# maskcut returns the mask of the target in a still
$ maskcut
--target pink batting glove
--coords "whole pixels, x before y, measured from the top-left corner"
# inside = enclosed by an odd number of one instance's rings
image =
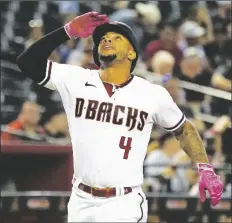
[[[205,190],[208,190],[211,200],[212,207],[218,204],[221,199],[222,194],[223,190],[223,184],[218,175],[216,175],[212,166],[212,165],[205,163],[199,163],[201,164],[197,164],[199,173],[200,175],[199,184],[199,188],[200,198],[201,202],[204,202],[206,199],[206,194]]]
[[[79,16],[78,16],[70,22],[64,25],[64,28],[67,34],[71,39],[80,37],[85,38],[91,35],[96,27],[98,26],[109,22],[107,15],[101,15],[97,12],[89,12]]]

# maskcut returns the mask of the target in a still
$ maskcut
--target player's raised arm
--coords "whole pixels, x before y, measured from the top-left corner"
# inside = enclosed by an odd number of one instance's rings
[[[108,19],[106,15],[101,15],[96,12],[90,12],[77,17],[73,20],[65,25],[65,26],[58,29],[46,35],[37,41],[33,44],[20,55],[18,56],[17,61],[18,66],[23,73],[38,83],[44,80],[46,75],[47,65],[47,60],[50,55],[57,47],[65,42],[71,38],[76,38],[81,37],[85,38],[91,35],[96,27],[100,25],[108,22]]]
[[[205,148],[202,142],[201,138],[196,129],[192,123],[186,119],[178,107],[174,102],[169,94],[165,89],[161,87],[160,92],[160,97],[163,99],[160,103],[160,108],[155,117],[158,124],[159,124],[168,130],[173,132],[180,144],[182,148],[191,159],[197,164],[199,173],[200,174],[199,189],[201,199],[202,203],[206,198],[205,190],[208,190],[211,198],[211,203],[214,207],[220,201],[223,189],[223,185],[219,177],[215,173],[213,167],[209,163]]]

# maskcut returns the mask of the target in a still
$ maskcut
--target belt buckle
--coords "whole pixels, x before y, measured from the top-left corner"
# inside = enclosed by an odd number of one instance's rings
[[[91,187],[91,195],[95,195],[93,193],[94,190],[97,190],[97,187]]]
[[[111,197],[110,191],[111,193],[111,188],[107,187],[108,188],[105,188],[91,187],[91,193],[94,197],[95,196],[93,192],[94,190],[97,191],[105,191],[105,197],[107,198]]]
[[[111,193],[111,188],[107,187],[106,189],[105,187],[105,193],[106,191],[105,197],[107,198],[111,197],[110,191]]]
[[[91,187],[91,193],[94,197],[95,196],[93,192],[94,191],[101,191],[103,189],[96,187]]]

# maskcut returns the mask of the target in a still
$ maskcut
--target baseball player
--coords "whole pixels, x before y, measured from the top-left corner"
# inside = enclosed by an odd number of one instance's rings
[[[164,88],[132,75],[138,58],[137,46],[134,33],[129,26],[119,22],[110,22],[106,15],[102,15],[96,12],[90,12],[77,17],[62,27],[46,35],[32,45],[17,58],[17,63],[22,72],[40,85],[53,90],[57,90],[61,97],[68,121],[73,150],[74,166],[73,187],[68,206],[68,222],[147,222],[147,205],[146,198],[141,188],[143,181],[143,164],[153,124],[157,124],[174,133],[183,149],[198,166],[200,177],[199,187],[201,200],[206,201],[205,189],[209,191],[212,205],[216,205],[221,198],[223,186],[221,181],[208,161],[206,153],[199,135],[192,124],[188,121]],[[94,44],[93,53],[94,60],[100,70],[91,70],[76,66],[56,63],[48,60],[49,55],[60,45],[72,38],[85,38],[92,35]]]

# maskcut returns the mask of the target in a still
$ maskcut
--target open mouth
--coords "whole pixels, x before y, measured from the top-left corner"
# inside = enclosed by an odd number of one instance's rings
[[[109,50],[114,49],[113,47],[108,45],[101,46],[103,47],[101,48],[105,49]]]

